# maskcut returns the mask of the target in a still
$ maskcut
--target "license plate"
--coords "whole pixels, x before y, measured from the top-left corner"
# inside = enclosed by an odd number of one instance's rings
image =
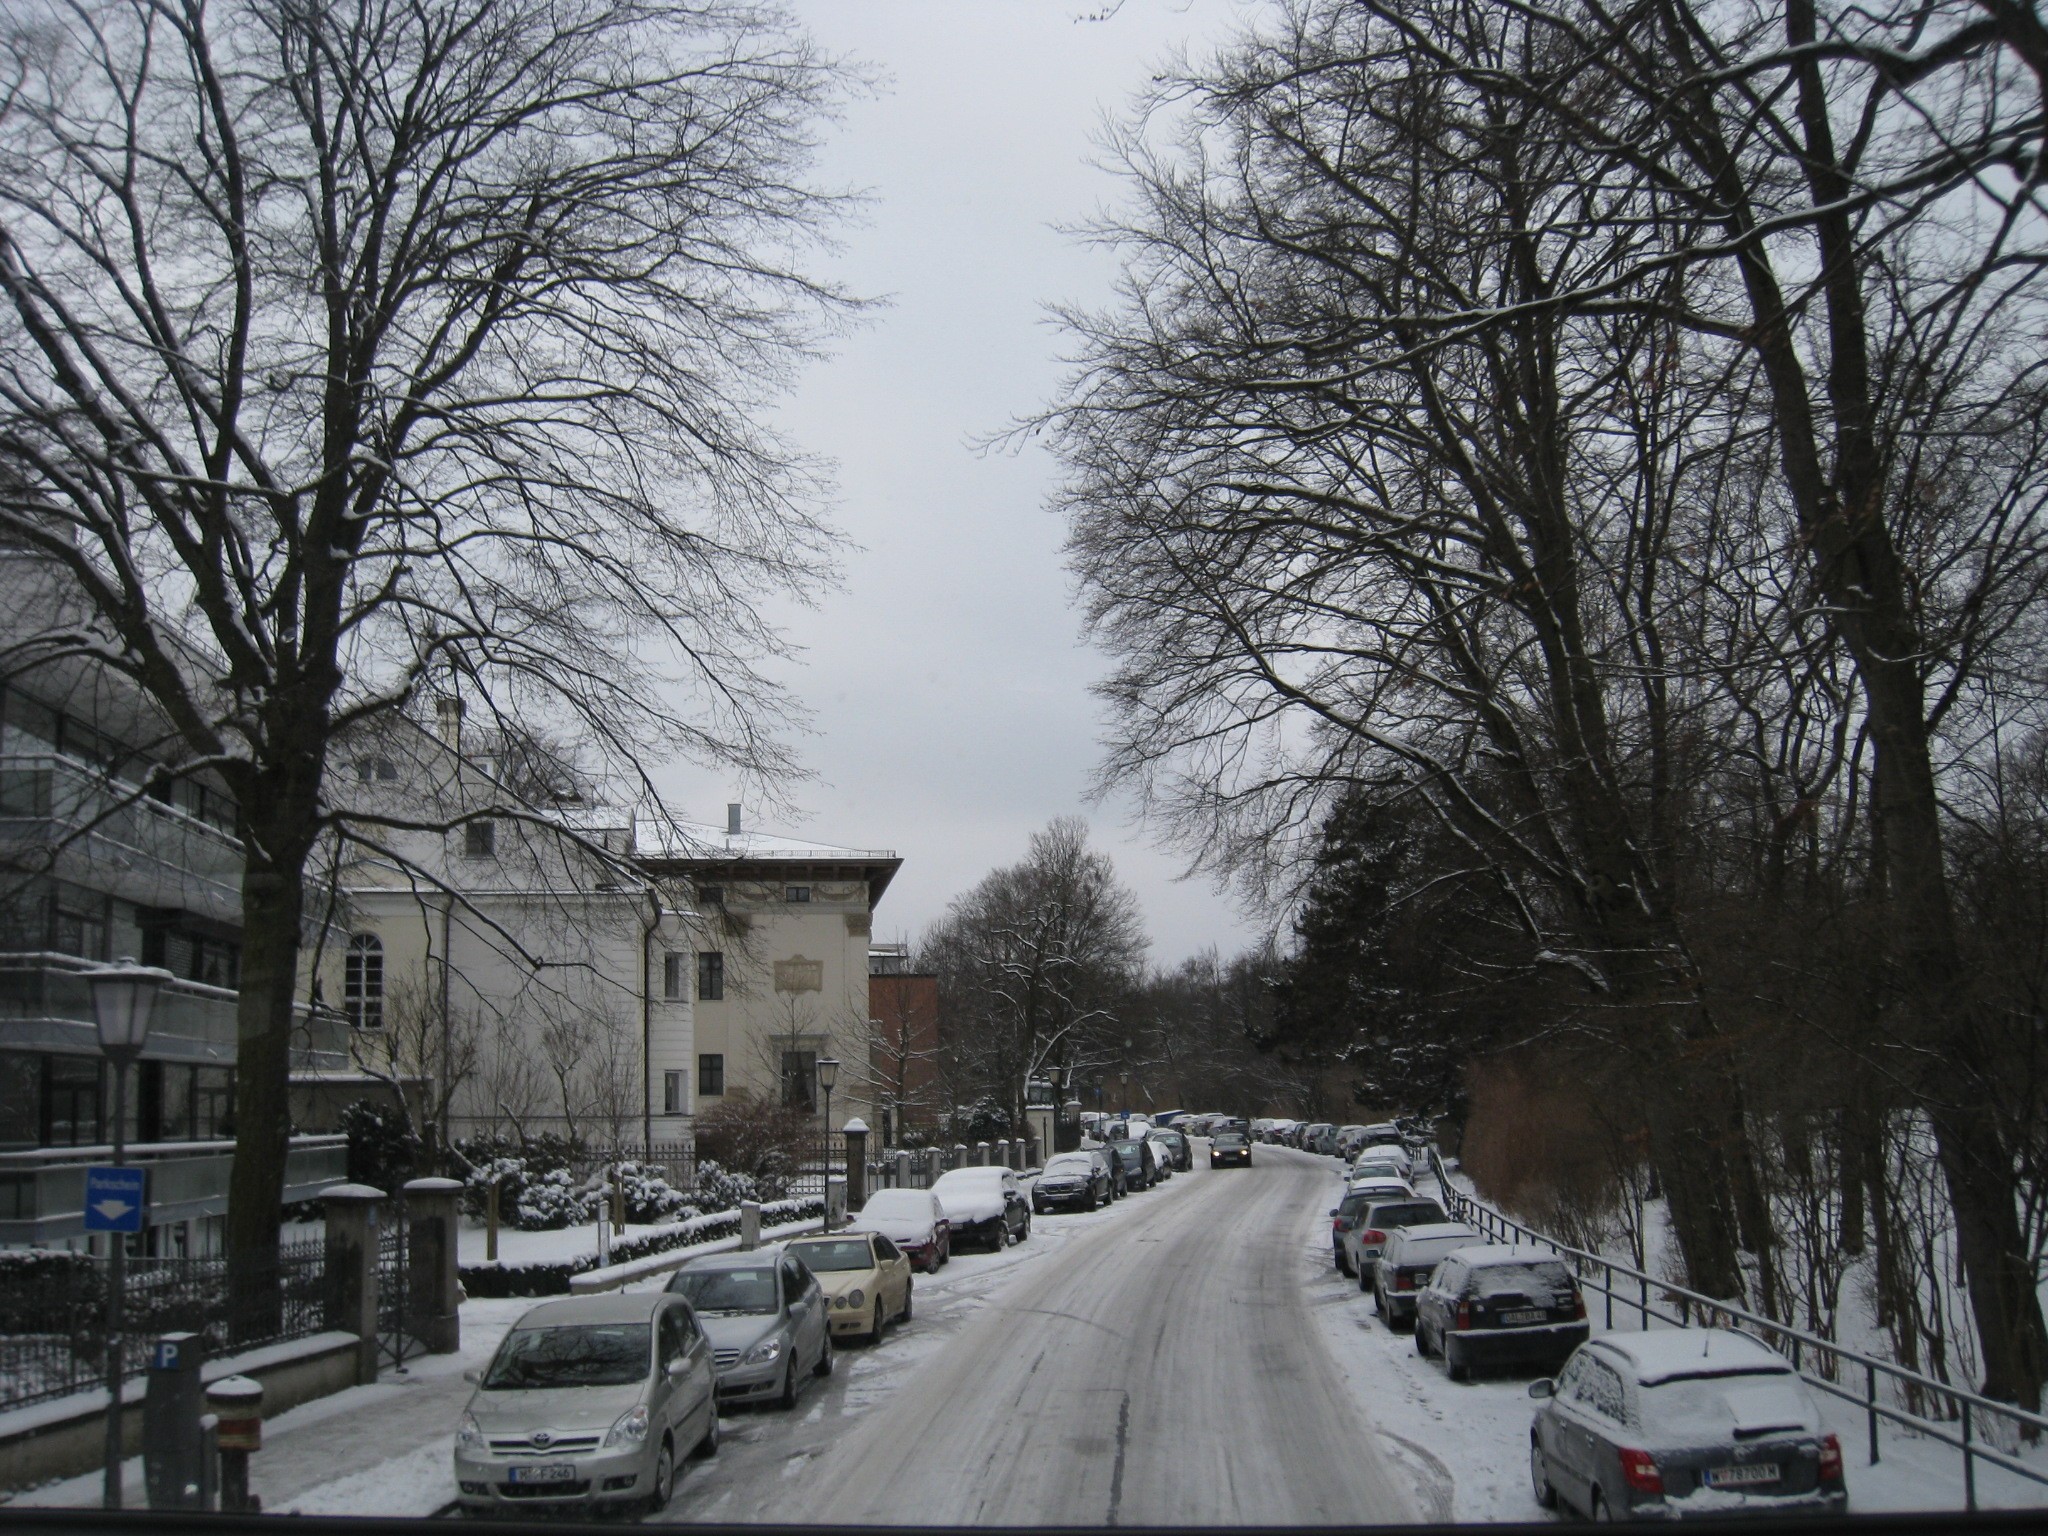
[[[1539,1323],[1547,1320],[1547,1312],[1542,1309],[1511,1310],[1500,1314],[1499,1321],[1505,1325],[1512,1326]]]
[[[1725,1487],[1751,1485],[1777,1482],[1780,1476],[1780,1467],[1772,1462],[1707,1469],[1705,1480],[1709,1487]]]
[[[569,1464],[517,1465],[508,1469],[509,1482],[520,1484],[541,1484],[573,1482],[576,1478],[577,1468]]]

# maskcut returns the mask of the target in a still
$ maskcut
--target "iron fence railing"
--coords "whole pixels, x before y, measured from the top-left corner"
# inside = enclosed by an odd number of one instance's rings
[[[225,1258],[129,1258],[124,1293],[124,1379],[142,1375],[150,1358],[150,1344],[163,1333],[188,1332],[203,1336],[209,1356],[307,1337],[335,1326],[323,1238],[282,1245],[276,1273],[263,1285],[231,1284]],[[106,1262],[86,1254],[51,1250],[12,1252],[0,1266],[0,1410],[51,1400],[104,1385],[106,1365]]]
[[[1724,1326],[1746,1331],[1785,1354],[1809,1385],[1860,1410],[1866,1421],[1868,1464],[1880,1462],[1880,1422],[1887,1421],[1962,1453],[1966,1509],[1977,1510],[1976,1462],[1985,1461],[2037,1484],[2048,1485],[2048,1470],[2023,1460],[2003,1446],[1987,1442],[1987,1431],[2014,1447],[2039,1440],[2048,1428],[2048,1417],[1996,1401],[1715,1298],[1689,1290],[1608,1257],[1567,1244],[1496,1210],[1453,1184],[1436,1148],[1430,1147],[1429,1162],[1449,1212],[1495,1240],[1540,1245],[1570,1262],[1582,1286],[1605,1297],[1605,1326],[1614,1328],[1618,1301],[1624,1326],[1631,1311],[1645,1331],[1656,1321],[1677,1327]]]

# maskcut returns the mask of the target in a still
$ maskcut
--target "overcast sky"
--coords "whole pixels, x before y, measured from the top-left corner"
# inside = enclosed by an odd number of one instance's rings
[[[1088,690],[1106,663],[1083,644],[1061,555],[1062,522],[1045,506],[1055,467],[1041,450],[987,457],[970,443],[1046,402],[1059,380],[1061,340],[1044,315],[1052,301],[1101,302],[1113,274],[1107,257],[1058,232],[1119,195],[1116,181],[1092,165],[1092,136],[1106,112],[1120,112],[1171,49],[1220,37],[1247,16],[1246,0],[1128,0],[1107,20],[1077,21],[1102,0],[793,0],[794,9],[825,47],[866,60],[886,77],[875,98],[854,103],[821,162],[824,182],[867,189],[873,201],[833,272],[854,291],[888,300],[791,401],[785,425],[802,445],[837,462],[840,527],[862,548],[847,561],[843,591],[789,624],[808,656],[792,679],[817,728],[804,750],[818,777],[794,791],[803,815],[760,827],[842,845],[893,848],[906,862],[876,916],[877,939],[914,938],[989,869],[1020,859],[1031,832],[1059,814],[1082,813],[1139,897],[1159,965],[1213,945],[1227,954],[1246,945],[1259,928],[1204,882],[1178,882],[1179,858],[1157,849],[1121,806],[1088,804],[1085,791],[1099,757],[1100,707]],[[728,787],[701,773],[683,779],[682,808],[696,818],[721,821]]]

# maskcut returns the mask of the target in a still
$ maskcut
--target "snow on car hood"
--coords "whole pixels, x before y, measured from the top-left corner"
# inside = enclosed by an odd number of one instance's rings
[[[608,1430],[618,1417],[641,1401],[647,1387],[644,1380],[613,1386],[476,1390],[467,1408],[487,1436],[525,1435],[538,1430],[560,1433],[567,1431]]]
[[[848,1233],[877,1233],[900,1245],[923,1246],[934,1240],[935,1231],[932,1221],[929,1217],[921,1219],[913,1215],[882,1215],[871,1217],[863,1214],[843,1230]]]
[[[1005,1209],[1003,1187],[999,1180],[962,1181],[949,1186],[942,1177],[933,1190],[949,1220],[955,1223],[967,1223],[983,1221],[1002,1216]]]

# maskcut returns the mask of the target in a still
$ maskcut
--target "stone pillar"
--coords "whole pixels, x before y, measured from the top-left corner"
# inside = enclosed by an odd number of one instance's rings
[[[992,1144],[993,1160],[997,1165],[1006,1167],[1010,1166],[1010,1142],[1008,1138],[999,1138]]]
[[[990,1159],[990,1144],[986,1141],[980,1141],[975,1144],[973,1159],[973,1166],[988,1166]]]
[[[759,1247],[761,1224],[761,1206],[758,1201],[744,1200],[739,1206],[741,1223],[740,1250],[750,1251]]]
[[[419,1178],[404,1185],[408,1222],[408,1275],[407,1328],[433,1354],[452,1354],[460,1351],[459,1282],[459,1199],[464,1187],[460,1181],[444,1178]]]
[[[331,1304],[329,1327],[357,1335],[356,1380],[360,1386],[375,1383],[378,1372],[378,1300],[379,1206],[386,1198],[384,1192],[368,1185],[343,1183],[326,1187],[320,1195],[325,1210],[327,1275]]]
[[[847,1180],[847,1211],[856,1213],[864,1207],[867,1199],[867,1143],[869,1131],[865,1121],[856,1117],[847,1121],[843,1129],[844,1133]]]
[[[898,1149],[895,1154],[896,1174],[896,1187],[901,1188],[912,1188],[912,1153],[907,1149]]]
[[[943,1173],[943,1152],[937,1147],[932,1147],[925,1150],[926,1174],[924,1184],[929,1189]]]
[[[835,1227],[844,1227],[848,1218],[848,1183],[845,1177],[834,1174],[827,1177],[826,1184],[824,1230],[829,1232]]]

